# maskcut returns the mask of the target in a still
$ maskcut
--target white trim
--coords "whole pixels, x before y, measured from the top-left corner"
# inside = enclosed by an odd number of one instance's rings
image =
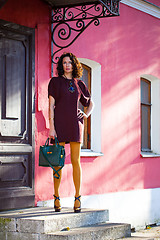
[[[152,106],[151,113],[151,147],[152,155],[150,155],[150,157],[154,157],[159,156],[156,154],[160,154],[160,79],[152,75],[148,74],[143,74],[139,77],[149,80],[151,83],[151,102]],[[146,157],[149,157],[149,154],[146,156],[147,155],[143,153],[142,156]]]
[[[101,65],[98,63],[89,59],[82,58],[78,58],[81,63],[86,65],[91,68],[91,91],[92,99],[95,105],[94,109],[91,115],[91,148],[90,152],[85,150],[81,151],[81,155],[84,156],[98,156],[102,155],[101,150]],[[93,154],[96,153],[98,154]],[[86,151],[86,155],[85,153]]]
[[[104,154],[100,152],[96,152],[88,149],[81,149],[81,154],[79,155],[86,157],[97,157],[95,156],[99,157],[97,156],[103,156]]]
[[[156,157],[160,157],[160,154],[158,154],[150,152],[141,152],[141,156],[145,158]]]
[[[122,3],[129,6],[139,10],[153,16],[157,18],[160,18],[160,7],[157,6],[148,2],[140,0],[121,0],[121,4]]]
[[[82,196],[81,200],[82,202],[82,212],[83,208],[100,209],[109,209],[109,222],[125,223],[129,223],[133,227],[137,229],[142,228],[149,224],[160,223],[160,188],[156,188],[154,189],[144,189],[121,192],[110,193],[97,195]],[[68,207],[73,209],[74,197],[67,198],[61,198],[62,211],[63,213],[63,207]],[[49,201],[38,202],[36,206],[50,207],[54,207],[54,200],[47,200]]]

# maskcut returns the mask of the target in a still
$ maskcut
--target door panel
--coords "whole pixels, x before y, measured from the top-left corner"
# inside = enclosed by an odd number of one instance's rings
[[[25,79],[25,49],[22,43],[15,40],[7,39],[3,39],[3,63],[2,61],[3,69],[3,74],[1,80],[1,84],[3,91],[1,91],[1,97],[2,101],[1,110],[2,115],[1,118],[1,131],[0,129],[1,136],[22,136],[25,130],[25,120],[26,104],[25,97],[26,99],[25,88],[25,84],[26,86]]]
[[[33,45],[33,30],[31,30],[29,35],[29,29],[18,25],[16,25],[18,30],[17,32],[11,28],[0,25],[0,86],[1,86],[0,91],[0,210],[25,207],[34,206],[34,201],[33,166],[34,160],[33,156],[32,125],[33,118],[32,107],[32,74],[31,76],[32,69],[30,69],[33,63],[32,53]]]
[[[4,155],[2,156],[0,156],[0,165],[1,163],[0,172],[0,177],[1,175],[0,182],[0,188],[7,187],[29,186],[29,181],[27,172],[29,171],[28,161],[29,156],[28,155],[24,156],[18,155],[12,155],[8,156]]]

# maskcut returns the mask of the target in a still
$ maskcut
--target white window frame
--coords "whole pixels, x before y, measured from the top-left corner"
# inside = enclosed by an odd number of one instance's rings
[[[79,60],[82,64],[86,65],[91,68],[91,96],[93,101],[95,105],[94,109],[91,115],[91,149],[81,149],[81,156],[99,156],[103,155],[101,151],[101,65],[98,63],[92,60],[83,58],[79,58]]]
[[[151,82],[151,102],[152,106],[151,113],[151,151],[153,152],[141,152],[142,157],[159,157],[160,155],[160,79],[152,75],[146,74],[144,74],[140,76],[140,77],[145,79]]]

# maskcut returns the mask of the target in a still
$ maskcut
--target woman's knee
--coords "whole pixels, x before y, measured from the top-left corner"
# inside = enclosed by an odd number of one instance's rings
[[[80,145],[81,147],[80,143],[76,142],[72,142],[70,143],[71,153],[71,161],[73,165],[79,165],[80,163]]]

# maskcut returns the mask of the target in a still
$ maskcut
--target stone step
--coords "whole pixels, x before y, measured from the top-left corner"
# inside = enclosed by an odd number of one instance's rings
[[[124,224],[108,223],[104,223],[102,224],[98,224],[85,227],[71,229],[68,231],[63,231],[47,234],[41,236],[40,240],[107,240],[123,238],[132,236],[131,235],[131,228],[130,224]]]
[[[53,208],[39,207],[35,208],[27,209],[8,211],[0,213],[0,232],[12,232],[25,233],[36,234],[52,233],[56,231],[60,231],[65,228],[69,227],[70,229],[77,228],[88,225],[93,225],[105,222],[109,220],[109,215],[108,210],[83,209],[82,208],[82,212],[77,214],[73,212],[73,209],[63,208],[60,213],[56,213]]]
[[[138,237],[130,236],[132,237],[122,238],[117,240],[157,240],[155,239],[159,240],[160,238],[156,239],[158,238],[155,238],[151,237],[153,238],[149,237]]]
[[[129,237],[131,233],[131,228],[129,224],[125,224],[107,223],[102,223],[104,224],[99,224],[93,225],[86,227],[82,227],[73,229],[69,229],[69,231],[56,231],[58,232],[43,234],[45,233],[32,233],[26,232],[28,233],[18,232],[6,232],[0,233],[0,239],[3,240],[23,240],[74,240],[112,240],[122,238],[125,240],[125,237]]]

